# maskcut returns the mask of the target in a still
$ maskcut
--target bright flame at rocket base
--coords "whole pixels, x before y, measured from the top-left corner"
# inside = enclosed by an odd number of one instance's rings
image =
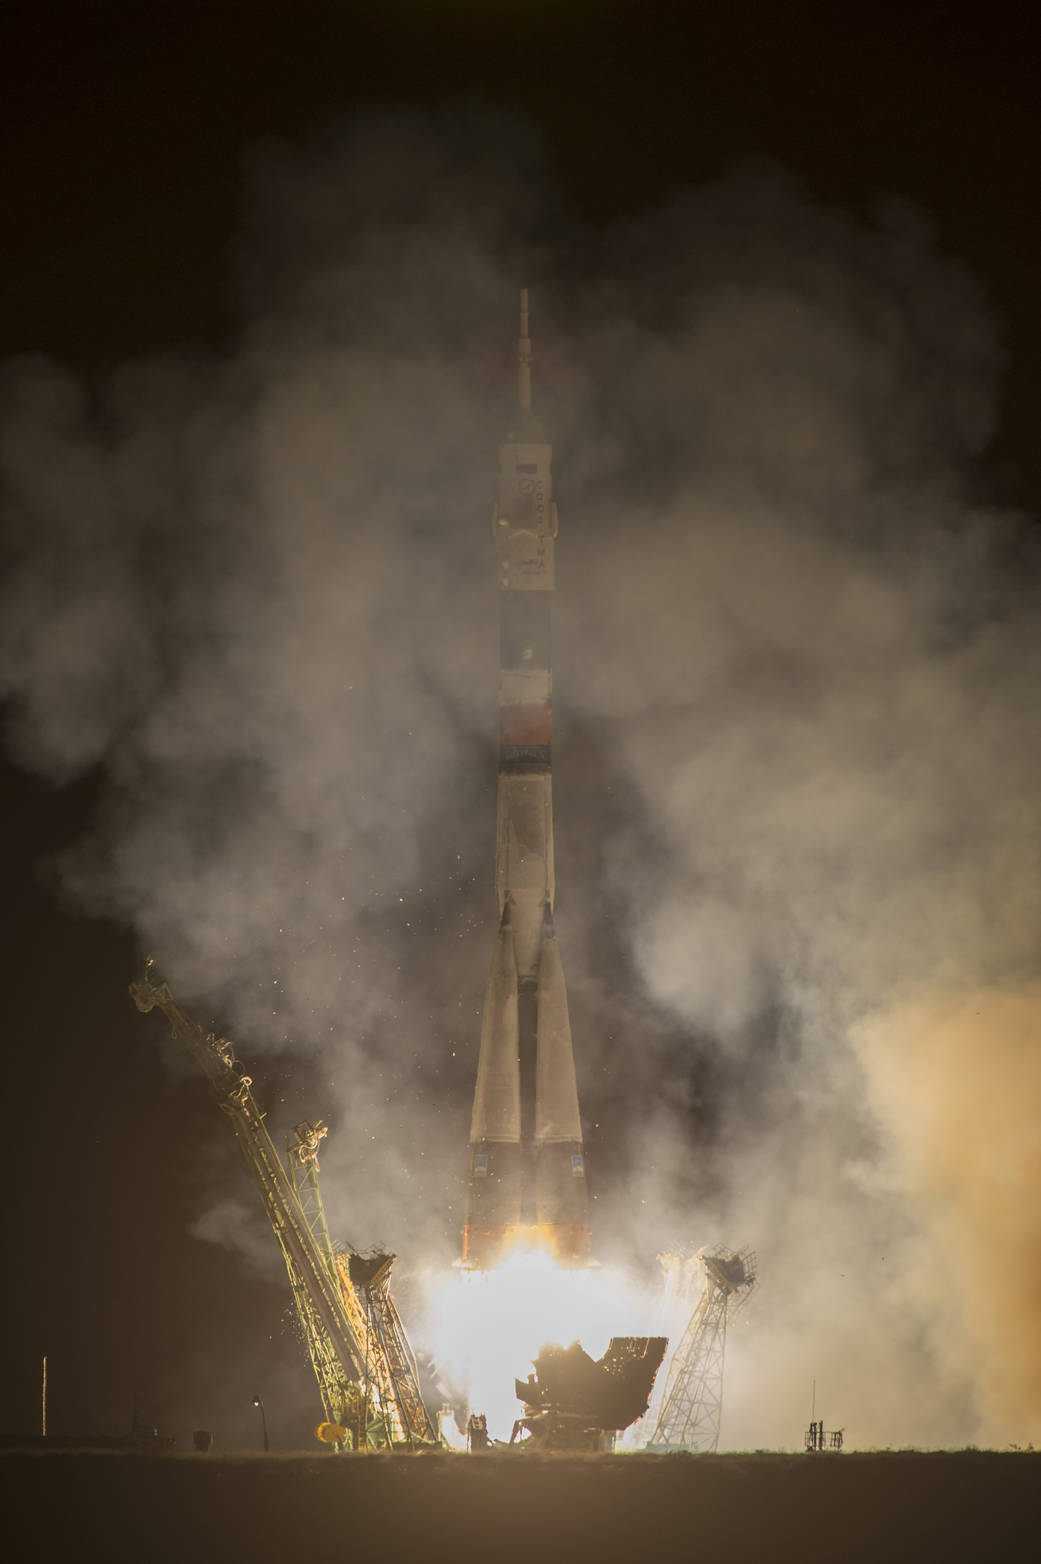
[[[529,1374],[534,1359],[546,1342],[568,1343],[577,1339],[593,1357],[605,1351],[611,1338],[621,1333],[643,1335],[660,1310],[660,1302],[628,1282],[620,1272],[599,1266],[563,1267],[545,1249],[511,1253],[494,1271],[458,1268],[427,1278],[423,1336],[447,1380],[465,1392],[471,1406],[486,1414],[492,1437],[506,1439],[521,1410],[512,1382]]]
[[[461,1260],[469,1269],[490,1270],[516,1248],[543,1248],[561,1264],[584,1265],[589,1255],[588,1195],[566,987],[553,920],[554,882],[551,763],[552,706],[551,617],[558,518],[552,497],[551,446],[532,412],[527,290],[521,293],[517,407],[514,422],[499,450],[499,497],[493,515],[500,611],[500,748],[497,811],[496,890],[500,918],[486,991],[470,1139],[470,1164]]]

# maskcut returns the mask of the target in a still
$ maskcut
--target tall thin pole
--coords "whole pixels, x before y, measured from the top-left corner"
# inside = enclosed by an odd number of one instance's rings
[[[262,1424],[263,1446],[265,1453],[269,1453],[269,1439],[268,1428],[266,1420],[266,1412],[263,1400],[260,1396],[254,1396],[252,1405],[259,1410]]]
[[[47,1355],[43,1355],[42,1362],[42,1393],[41,1416],[41,1430],[42,1436],[46,1437],[47,1431]]]

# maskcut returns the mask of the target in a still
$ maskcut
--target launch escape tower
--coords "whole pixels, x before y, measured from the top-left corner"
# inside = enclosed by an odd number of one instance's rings
[[[499,449],[499,493],[493,516],[500,616],[500,743],[497,812],[496,885],[499,921],[485,997],[470,1139],[470,1167],[461,1259],[472,1269],[491,1269],[515,1244],[543,1246],[565,1263],[583,1264],[589,1253],[588,1197],[573,1052],[564,976],[553,920],[554,886],[551,761],[552,700],[551,623],[558,517],[552,497],[551,446],[532,411],[527,290],[521,292],[517,406],[513,423]]]
[[[288,1145],[289,1173],[281,1162],[251,1089],[252,1083],[227,1039],[206,1033],[175,1001],[167,984],[159,980],[150,961],[143,978],[129,987],[139,1011],[162,1010],[176,1036],[202,1066],[218,1104],[230,1119],[283,1255],[296,1308],[320,1392],[325,1419],[316,1431],[320,1439],[342,1448],[369,1443],[412,1445],[438,1442],[436,1430],[421,1397],[416,1364],[388,1288],[393,1255],[364,1256],[334,1247],[330,1239],[318,1182],[318,1147],[327,1132],[323,1122],[297,1124]]]
[[[718,1446],[722,1405],[723,1376],[728,1313],[747,1298],[756,1279],[756,1257],[749,1251],[734,1253],[724,1248],[701,1253],[699,1257],[704,1274],[704,1289],[673,1356],[655,1426],[647,1445],[648,1449],[714,1452]]]

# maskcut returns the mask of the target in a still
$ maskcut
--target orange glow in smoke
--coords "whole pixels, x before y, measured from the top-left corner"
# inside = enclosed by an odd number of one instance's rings
[[[463,1231],[462,1264],[469,1269],[488,1271],[495,1269],[513,1254],[540,1251],[549,1255],[561,1266],[590,1266],[590,1234],[588,1224],[578,1224],[481,1226],[468,1224]]]

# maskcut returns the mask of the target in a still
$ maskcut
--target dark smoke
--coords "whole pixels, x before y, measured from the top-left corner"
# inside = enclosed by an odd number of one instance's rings
[[[63,866],[68,896],[131,922],[186,1004],[223,1019],[247,1057],[291,1047],[334,1131],[322,1172],[334,1225],[356,1242],[384,1240],[414,1264],[452,1259],[492,905],[496,637],[489,526],[496,445],[508,412],[515,288],[533,289],[537,405],[554,436],[561,525],[556,631],[558,902],[604,1259],[649,1261],[657,1248],[721,1240],[758,1249],[763,1285],[733,1345],[725,1443],[790,1444],[803,1426],[813,1376],[855,1444],[1003,1442],[1041,1433],[1041,1370],[1035,1329],[1041,1250],[1029,1213],[1037,1181],[1038,603],[1022,561],[1026,524],[979,498],[1001,381],[994,327],[972,278],[939,248],[924,217],[894,201],[863,222],[819,207],[782,171],[750,168],[603,235],[568,229],[518,127],[389,119],[330,136],[304,153],[270,145],[253,155],[240,257],[242,317],[234,348],[219,356],[136,361],[89,379],[40,359],[5,366],[2,460],[14,564],[4,585],[2,671],[17,758],[58,784],[94,768],[105,776],[105,805],[92,836]],[[223,1191],[196,1231],[227,1237]]]

